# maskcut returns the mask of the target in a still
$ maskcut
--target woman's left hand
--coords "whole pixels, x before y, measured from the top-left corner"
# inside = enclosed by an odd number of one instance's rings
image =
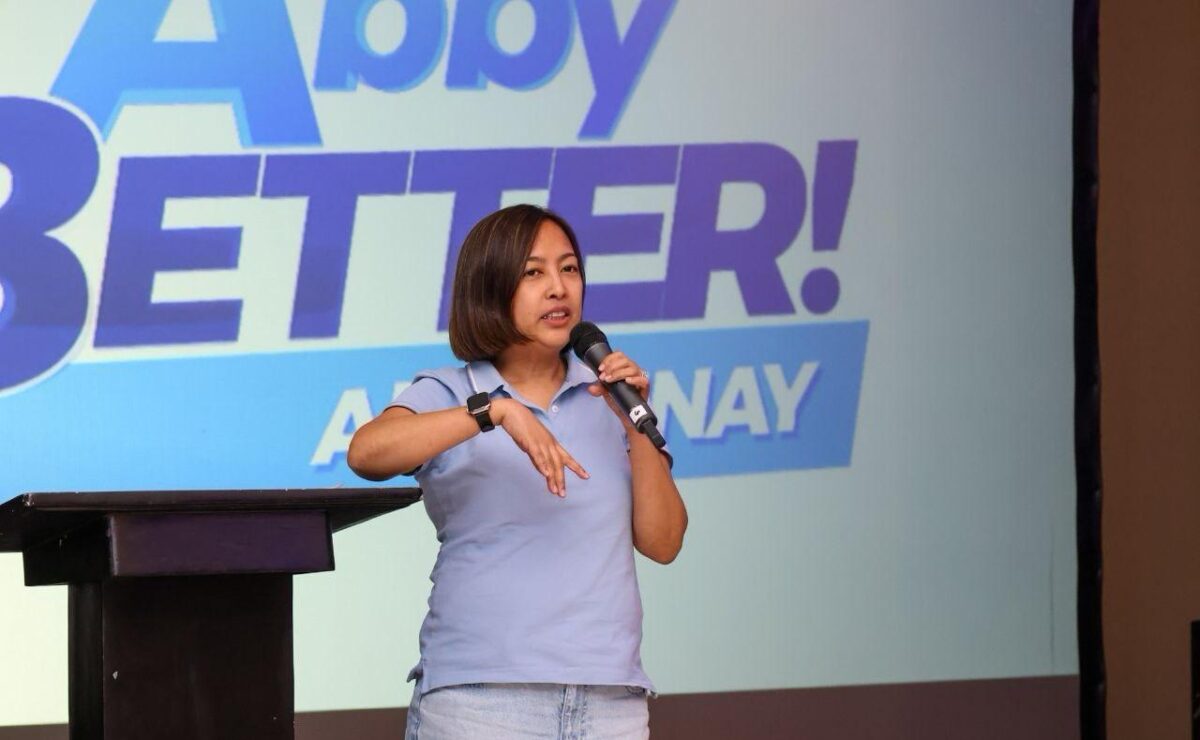
[[[594,396],[604,396],[609,405],[627,427],[632,428],[628,415],[616,405],[604,384],[622,380],[639,391],[644,400],[649,398],[650,382],[648,375],[631,359],[621,351],[614,351],[603,360],[598,369],[599,382],[592,383],[587,389]]]

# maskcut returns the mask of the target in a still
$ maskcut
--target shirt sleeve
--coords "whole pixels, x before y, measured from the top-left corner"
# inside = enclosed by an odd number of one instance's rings
[[[673,470],[674,462],[673,454],[669,451],[669,445],[666,445],[658,450],[662,455],[666,458],[669,470]]]
[[[427,375],[418,375],[414,382],[398,394],[388,407],[401,407],[406,408],[416,413],[424,413],[446,409],[460,405],[451,390],[437,378]]]

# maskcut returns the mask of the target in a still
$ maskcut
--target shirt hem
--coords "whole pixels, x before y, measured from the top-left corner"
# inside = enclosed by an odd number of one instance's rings
[[[610,668],[584,667],[546,671],[544,667],[538,668],[511,667],[484,669],[431,670],[424,665],[414,669],[409,680],[416,678],[421,694],[440,688],[457,685],[484,683],[531,683],[610,686],[632,686],[642,688],[653,695],[657,693],[654,685],[644,673],[631,673],[627,671],[615,671]]]

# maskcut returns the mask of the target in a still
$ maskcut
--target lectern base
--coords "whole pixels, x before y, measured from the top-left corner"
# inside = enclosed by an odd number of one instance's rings
[[[70,740],[292,740],[294,736],[292,576],[288,574],[124,578],[72,584],[69,588]]]

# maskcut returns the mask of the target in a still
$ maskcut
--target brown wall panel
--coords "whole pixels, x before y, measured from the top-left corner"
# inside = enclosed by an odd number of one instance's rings
[[[1108,736],[1110,740],[1182,740],[1190,736],[1189,621],[1200,618],[1200,387],[1200,45],[1200,4],[1194,0],[1165,0],[1149,3],[1126,0],[1102,0],[1100,25],[1099,206],[1098,262],[1103,476],[1104,635],[1108,675]]]
[[[1075,705],[1079,682],[1074,676],[983,680],[662,696],[651,703],[651,727],[654,740],[796,740],[1016,740],[1076,740],[1079,736]],[[405,711],[401,708],[297,714],[295,740],[395,740],[403,735]],[[0,728],[0,740],[67,740],[66,726]]]

